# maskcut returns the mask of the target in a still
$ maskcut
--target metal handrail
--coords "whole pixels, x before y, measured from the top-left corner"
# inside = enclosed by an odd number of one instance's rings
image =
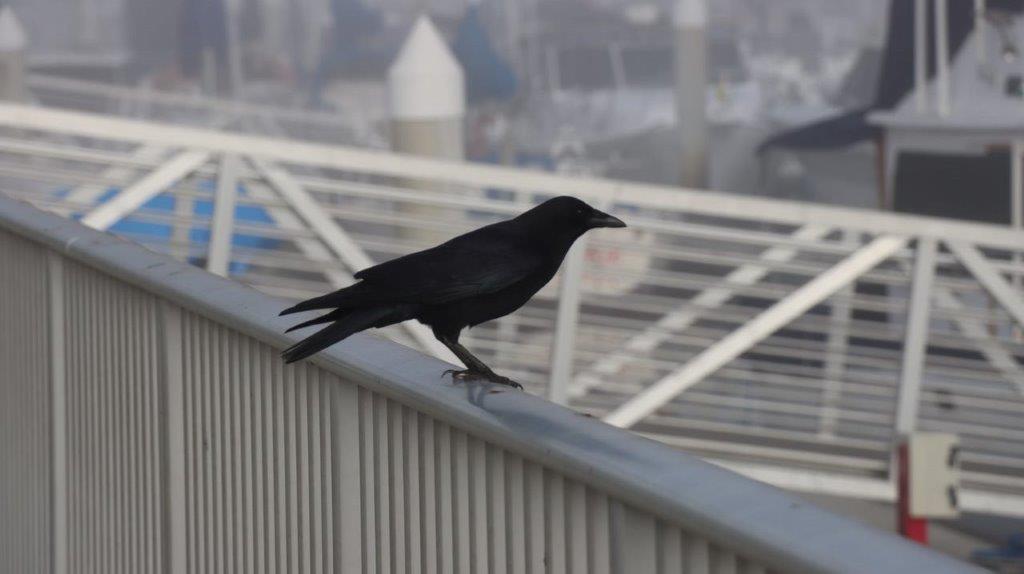
[[[580,481],[599,488],[644,511],[677,524],[774,571],[813,572],[965,572],[971,567],[862,524],[823,511],[790,495],[531,396],[515,392],[488,393],[483,389],[441,382],[447,364],[376,337],[360,335],[317,356],[313,362],[344,379],[399,402]],[[95,231],[14,200],[0,197],[0,228],[37,243],[63,257],[87,266],[280,349],[297,340],[281,333],[290,323],[275,316],[284,302],[108,234]]]

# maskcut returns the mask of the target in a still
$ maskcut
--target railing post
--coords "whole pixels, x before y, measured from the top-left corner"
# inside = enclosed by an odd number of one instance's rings
[[[919,401],[920,389],[928,335],[932,288],[936,250],[936,239],[922,237],[918,239],[916,261],[914,269],[909,313],[907,324],[900,379],[900,387],[895,424],[897,438],[906,437],[915,428]]]
[[[51,417],[51,468],[53,573],[62,574],[68,571],[67,541],[68,537],[67,510],[67,443],[65,338],[64,327],[64,283],[63,262],[60,255],[52,251],[47,251],[48,294],[49,298],[49,330]]]
[[[612,571],[624,573],[645,573],[657,571],[657,526],[655,517],[647,513],[639,512],[619,501],[613,501],[609,507]]]
[[[548,397],[552,402],[563,404],[567,403],[568,387],[571,376],[579,314],[581,281],[587,241],[583,237],[570,249],[559,287],[559,299],[551,358],[550,377]]]
[[[355,384],[345,383],[332,386],[330,390],[332,433],[331,442],[333,450],[331,459],[337,466],[333,472],[333,514],[336,550],[334,554],[335,568],[337,572],[360,572],[363,568],[362,554],[363,550],[361,483],[362,470],[361,441],[361,422],[359,388]]]
[[[831,303],[830,326],[826,347],[825,376],[818,436],[833,437],[838,413],[837,403],[840,398],[842,382],[841,380],[845,373],[845,366],[851,317],[851,304],[847,299],[856,293],[852,284],[839,291],[836,295],[837,299]],[[852,232],[843,230],[841,242],[846,245],[854,245],[856,240]]]
[[[239,157],[232,154],[225,154],[221,159],[217,187],[215,192],[213,216],[210,233],[210,240],[206,267],[208,271],[225,277],[229,274],[231,258],[231,247],[233,236],[234,220],[238,181]]]
[[[187,571],[185,499],[185,442],[183,381],[182,362],[182,311],[172,303],[161,300],[158,305],[159,345],[159,363],[161,371],[160,397],[162,482],[164,486],[163,499],[163,536],[161,553],[164,570],[171,574],[183,574]]]

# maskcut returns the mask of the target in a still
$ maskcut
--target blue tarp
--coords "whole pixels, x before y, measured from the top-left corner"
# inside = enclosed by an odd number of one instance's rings
[[[149,221],[129,215],[111,227],[110,231],[120,235],[124,235],[151,245],[166,245],[170,243],[173,233],[173,225]],[[237,205],[235,209],[235,222],[242,223],[272,225],[274,222],[262,207],[250,205]],[[281,244],[280,240],[235,232],[232,238],[232,245],[240,247],[272,249]],[[200,184],[200,190],[210,194],[210,199],[198,198],[193,199],[192,213],[202,219],[212,219],[214,182],[207,181]],[[175,214],[175,198],[171,194],[163,193],[151,199],[143,205],[141,209],[163,212],[169,215]],[[189,230],[189,243],[195,247],[206,247],[210,241],[210,232],[208,228],[193,228]],[[247,267],[242,257],[234,257],[229,272],[234,273],[243,272]],[[121,188],[109,188],[98,200],[99,205],[105,203],[120,192]],[[69,193],[70,189],[61,189],[54,194],[59,198],[63,198]],[[240,186],[238,192],[243,198],[246,194],[245,188]],[[202,263],[202,259],[194,259],[189,262],[196,264]],[[79,219],[82,214],[74,214],[73,219]]]

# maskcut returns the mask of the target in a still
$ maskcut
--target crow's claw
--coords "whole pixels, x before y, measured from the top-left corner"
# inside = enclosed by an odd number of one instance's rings
[[[523,390],[522,385],[511,379],[496,374],[492,372],[479,372],[468,369],[461,370],[450,369],[443,372],[442,376],[448,375],[452,376],[453,381],[462,380],[483,379],[493,383],[511,387],[516,389]]]
[[[523,386],[517,382],[511,379],[494,374],[486,377],[488,380],[497,384],[505,385],[519,390],[523,390]]]
[[[442,377],[447,375],[451,375],[453,380],[461,380],[471,378],[479,375],[467,369],[465,370],[448,369],[442,373]]]

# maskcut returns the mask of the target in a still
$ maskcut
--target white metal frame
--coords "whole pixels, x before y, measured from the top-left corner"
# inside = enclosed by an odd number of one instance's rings
[[[85,213],[87,221],[108,226],[126,217],[212,232],[210,244],[158,246],[181,257],[208,257],[208,269],[226,274],[234,261],[250,261],[262,269],[234,276],[270,293],[304,297],[349,284],[352,272],[381,259],[423,247],[406,234],[369,233],[353,222],[451,234],[521,211],[547,195],[574,194],[606,210],[621,211],[631,228],[656,239],[631,245],[612,233],[591,237],[566,261],[561,290],[543,290],[531,304],[490,331],[486,325],[466,333],[467,345],[496,359],[495,367],[537,391],[603,418],[647,430],[656,426],[658,438],[705,455],[774,460],[783,469],[792,460],[846,473],[883,472],[897,404],[894,380],[921,380],[915,406],[924,425],[941,425],[965,436],[970,499],[1011,491],[1024,498],[1024,474],[1010,444],[1024,437],[1024,426],[1012,422],[1024,392],[1024,376],[1016,360],[1024,351],[1004,330],[1020,320],[1021,298],[1012,283],[1022,275],[1020,257],[1024,234],[1019,229],[560,175],[264,138],[67,112],[0,104],[0,189],[62,214]],[[976,349],[981,360],[931,352],[915,334],[905,349],[923,349],[920,359],[903,355],[906,310],[927,305],[932,327],[921,332],[933,347]],[[213,200],[214,217],[194,219],[131,207],[168,190],[183,201]],[[909,272],[919,244],[948,246],[935,252],[933,298],[924,302]],[[673,289],[678,299],[639,289],[613,295],[594,291],[592,277],[611,276],[627,284]],[[261,250],[231,244],[237,233],[280,239],[295,249]],[[235,205],[260,206],[273,222],[262,226],[230,217],[231,189]],[[389,334],[427,350],[438,345],[419,324]],[[822,441],[863,454],[826,459],[804,450]],[[437,221],[414,221],[400,205],[429,205]],[[990,468],[992,455],[1005,462],[1005,473],[971,472],[971,460]],[[935,414],[948,387],[959,412]],[[886,295],[862,294],[853,282],[884,286]],[[54,182],[71,182],[72,192],[62,198],[50,195]],[[122,187],[116,199],[97,207],[100,190]],[[602,268],[598,263],[609,250],[624,262]],[[811,339],[793,339],[779,329],[809,331]],[[484,192],[494,188],[513,194],[511,199],[493,199]],[[761,308],[743,307],[744,296],[764,301]],[[863,319],[864,311],[887,314],[885,321]],[[627,259],[639,254],[648,264],[630,268]],[[214,193],[199,190],[196,182],[217,183]],[[313,270],[323,276],[320,280],[294,279]],[[719,271],[699,270],[708,263]]]

